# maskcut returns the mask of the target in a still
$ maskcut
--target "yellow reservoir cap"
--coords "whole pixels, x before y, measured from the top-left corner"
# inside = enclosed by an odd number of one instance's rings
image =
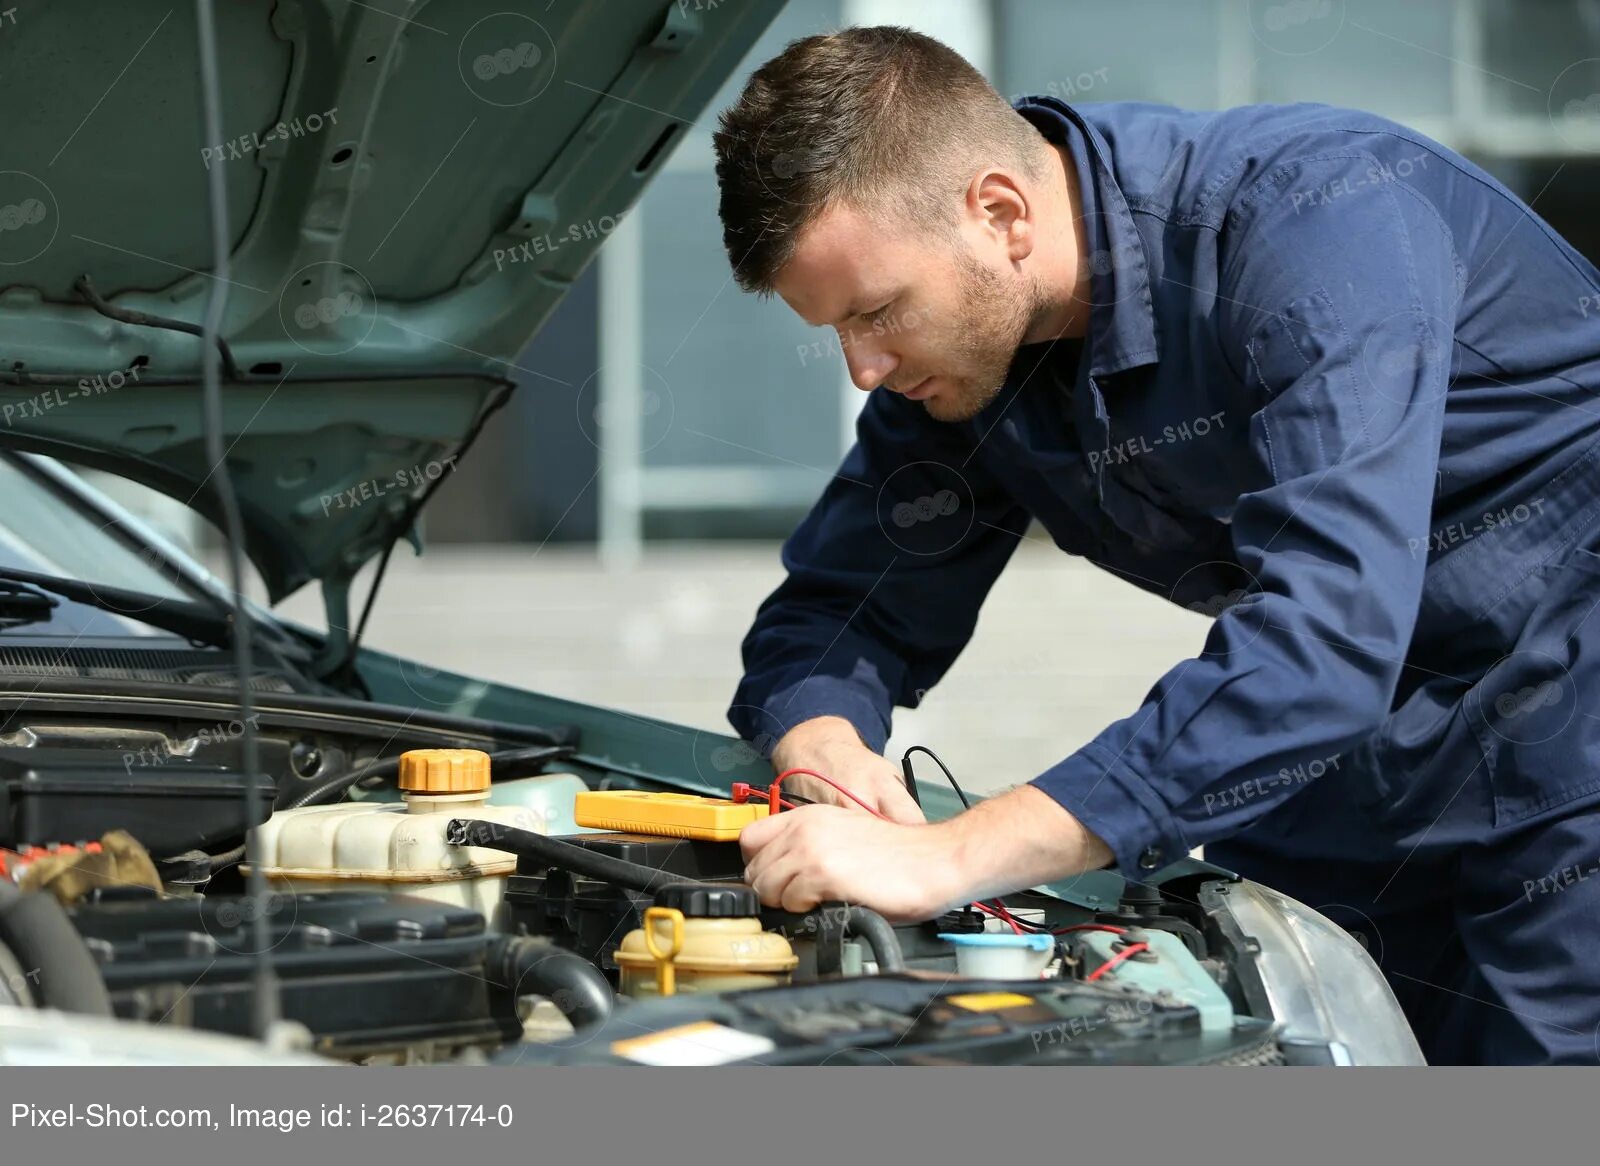
[[[455,794],[483,793],[490,789],[490,757],[485,751],[471,749],[419,749],[403,752],[399,758],[398,788],[402,791],[416,793]]]
[[[735,803],[729,800],[679,793],[622,790],[578,792],[575,797],[574,818],[579,826],[625,832],[714,841],[735,841],[744,826],[768,816],[769,808],[765,802]]]

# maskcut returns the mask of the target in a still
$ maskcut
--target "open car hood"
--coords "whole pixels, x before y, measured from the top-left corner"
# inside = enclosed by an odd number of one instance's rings
[[[0,198],[0,443],[112,471],[160,490],[217,519],[201,429],[199,325],[212,281],[206,170],[225,169],[232,249],[224,333],[225,445],[246,522],[246,552],[260,570],[273,601],[318,578],[335,607],[356,570],[412,526],[418,504],[511,389],[507,369],[781,5],[783,0],[661,0],[509,6],[498,0],[233,0],[216,6],[225,142],[204,140],[193,6],[86,0],[26,8],[0,35],[0,88],[6,108]]]

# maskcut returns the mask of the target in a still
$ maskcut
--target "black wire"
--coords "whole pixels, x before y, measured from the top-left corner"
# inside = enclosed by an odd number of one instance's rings
[[[422,509],[446,480],[446,474],[430,482],[413,504],[404,520],[397,525],[396,533],[383,551],[357,621],[343,660],[338,667],[349,667],[354,664],[381,584],[396,546],[415,523]],[[498,397],[485,406],[469,431],[458,445],[455,456],[459,459],[473,446],[491,416],[509,400],[513,386],[507,385]]]
[[[222,362],[223,370],[230,380],[242,379],[227,341],[220,334],[208,339],[203,328],[187,321],[117,307],[102,298],[93,286],[90,276],[85,272],[79,276],[75,286],[94,309],[101,314],[117,321],[137,325],[164,329],[201,337],[210,343],[213,338]]]
[[[24,368],[15,368],[8,369],[0,369],[0,384],[21,386],[44,385],[76,385],[82,379],[78,373],[33,373]],[[139,369],[145,366],[135,364],[117,371],[127,379],[136,381],[142,385],[164,382],[141,376]]]
[[[207,191],[213,268],[202,329],[203,419],[206,455],[213,468],[212,478],[223,522],[236,633],[232,638],[243,733],[244,794],[246,853],[250,862],[248,889],[253,908],[254,975],[253,980],[253,1030],[264,1040],[281,1013],[271,959],[266,888],[259,852],[259,834],[253,827],[258,809],[256,775],[261,772],[258,744],[254,730],[252,637],[243,591],[243,520],[226,461],[225,431],[219,365],[223,349],[221,333],[229,283],[231,251],[224,177],[220,166],[209,169]],[[205,141],[223,141],[214,15],[211,0],[195,0]]]
[[[902,759],[902,768],[906,771],[908,788],[915,788],[915,779],[911,770],[910,759],[912,754],[918,752],[926,754],[940,769],[960,800],[964,808],[971,809],[971,802],[948,767],[931,749],[920,745],[914,745],[907,749]],[[996,906],[1005,911],[1018,926],[1031,933],[1050,933],[1049,925],[1040,926],[1016,917],[998,896],[991,905]]]
[[[918,752],[924,753],[939,767],[959,798],[964,808],[971,809],[971,803],[968,797],[957,782],[950,770],[940,758],[929,748],[919,745],[914,745],[906,751],[902,760],[902,768],[909,768],[911,754]],[[908,785],[913,784],[915,778],[908,778]]]
[[[383,551],[366,596],[360,616],[352,635],[344,664],[353,661],[357,653],[369,619],[374,607],[376,596],[383,580],[393,553],[404,534],[403,529],[391,539]]]
[[[1016,916],[1012,909],[1007,906],[998,898],[993,901],[1000,906],[1021,928],[1030,933],[1039,934],[1053,934],[1053,929],[1047,924],[1036,924],[1031,921]]]

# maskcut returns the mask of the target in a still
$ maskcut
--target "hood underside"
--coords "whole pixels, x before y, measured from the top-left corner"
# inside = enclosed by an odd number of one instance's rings
[[[29,7],[0,37],[0,89],[6,111],[0,182],[0,443],[114,471],[216,516],[201,428],[199,325],[213,281],[206,196],[208,169],[224,169],[232,250],[224,325],[224,441],[247,525],[246,547],[275,601],[314,578],[336,590],[410,525],[421,500],[510,390],[510,366],[783,1],[645,0],[506,8],[502,0],[232,0],[216,10],[225,141],[205,140],[192,6],[81,0]],[[525,369],[535,386],[572,395],[579,389]]]

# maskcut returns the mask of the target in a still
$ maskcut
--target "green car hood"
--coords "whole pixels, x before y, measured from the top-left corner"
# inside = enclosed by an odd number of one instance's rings
[[[206,198],[208,169],[224,169],[232,246],[223,337],[226,458],[247,520],[246,549],[275,601],[315,578],[337,607],[354,572],[411,527],[418,505],[509,391],[512,362],[783,3],[779,0],[545,0],[512,6],[501,0],[230,0],[215,4],[225,142],[205,140],[193,4],[77,0],[12,7],[0,24],[0,443],[114,471],[217,517],[203,445],[198,326],[213,279]]]

